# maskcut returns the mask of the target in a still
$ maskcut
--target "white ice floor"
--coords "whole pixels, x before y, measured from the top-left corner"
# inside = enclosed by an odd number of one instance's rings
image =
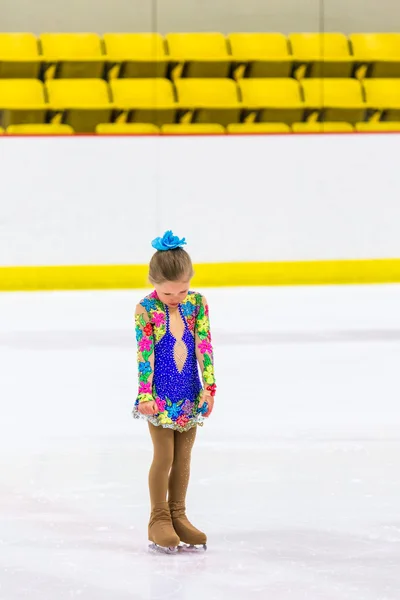
[[[146,426],[129,416],[136,392],[136,361],[132,311],[142,291],[95,293],[2,294],[0,302],[0,600],[159,600],[400,600],[400,286],[204,290],[210,303],[219,391],[214,415],[199,433],[194,455],[188,506],[190,519],[209,534],[209,552],[200,556],[157,556],[146,552],[148,509],[147,472],[152,455]]]

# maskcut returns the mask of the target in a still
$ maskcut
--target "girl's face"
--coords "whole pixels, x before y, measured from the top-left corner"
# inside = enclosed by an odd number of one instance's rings
[[[182,281],[167,281],[161,284],[155,285],[156,292],[160,300],[169,307],[174,308],[184,301],[190,288],[190,280]]]

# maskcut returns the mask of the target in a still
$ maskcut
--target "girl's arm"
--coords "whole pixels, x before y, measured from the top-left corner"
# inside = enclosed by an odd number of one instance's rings
[[[200,308],[196,318],[195,327],[196,355],[201,370],[204,387],[206,394],[214,396],[216,391],[216,387],[214,371],[214,362],[213,351],[210,327],[209,310],[207,302],[204,296],[202,296],[201,301]]]
[[[154,400],[152,390],[154,370],[154,342],[153,327],[149,320],[148,311],[140,304],[138,304],[135,313],[135,317],[137,348],[138,373],[139,385],[138,398],[140,403],[146,402]]]

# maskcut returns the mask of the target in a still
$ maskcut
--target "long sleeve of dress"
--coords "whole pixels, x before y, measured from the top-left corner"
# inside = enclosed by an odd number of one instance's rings
[[[138,378],[139,382],[138,399],[139,403],[154,400],[152,390],[154,370],[154,341],[153,326],[149,321],[149,317],[145,308],[140,304],[138,304],[135,313],[135,326],[137,346]]]
[[[196,318],[195,327],[196,355],[200,368],[205,389],[209,391],[211,395],[215,395],[216,387],[214,369],[214,362],[212,342],[209,315],[209,310],[207,302],[204,296],[202,296],[200,307]]]

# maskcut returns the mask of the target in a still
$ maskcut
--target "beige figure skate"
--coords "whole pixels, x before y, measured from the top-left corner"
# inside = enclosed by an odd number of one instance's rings
[[[152,551],[161,552],[167,554],[173,554],[177,553],[180,540],[173,527],[168,502],[161,502],[154,506],[151,513],[148,529],[148,538],[151,543],[148,548]]]
[[[171,502],[169,504],[174,530],[179,537],[183,545],[179,546],[179,550],[190,551],[203,551],[207,550],[207,538],[206,534],[197,529],[191,524],[186,515],[186,511],[184,502]]]

